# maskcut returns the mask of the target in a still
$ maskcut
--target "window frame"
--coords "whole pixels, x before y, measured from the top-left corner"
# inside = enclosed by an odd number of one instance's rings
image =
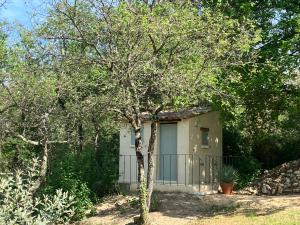
[[[201,148],[206,149],[210,148],[209,147],[209,128],[204,127],[200,127],[201,135]],[[204,139],[206,139],[205,142],[204,144]],[[207,136],[204,136],[205,135]]]

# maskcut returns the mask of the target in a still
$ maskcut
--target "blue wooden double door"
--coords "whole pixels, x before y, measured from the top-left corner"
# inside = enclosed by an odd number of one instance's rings
[[[160,137],[159,142],[160,140],[159,148],[160,146],[159,153],[159,160],[158,167],[159,165],[158,172],[159,170],[158,178],[159,180],[164,181],[177,181],[177,127],[177,123],[161,123],[160,126]]]

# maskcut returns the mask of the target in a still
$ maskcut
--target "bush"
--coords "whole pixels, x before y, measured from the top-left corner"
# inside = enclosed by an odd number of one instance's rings
[[[118,178],[118,174],[119,170],[118,165],[118,142],[118,133],[100,136],[98,145],[99,149],[95,150],[95,146],[89,145],[85,145],[82,151],[75,151],[74,146],[64,145],[60,145],[52,146],[51,155],[49,159],[49,168],[47,178],[47,182],[39,194],[54,194],[56,189],[61,189],[68,192],[74,196],[75,204],[76,219],[79,220],[83,218],[88,210],[102,197],[116,191],[116,187],[115,182]]]
[[[220,170],[218,174],[219,176],[219,180],[222,182],[227,183],[231,183],[235,182],[238,178],[238,174],[237,170],[235,170],[232,166],[224,165]]]
[[[99,139],[99,144],[98,142],[99,147],[96,152],[95,163],[96,163],[97,173],[98,174],[97,181],[93,184],[92,189],[100,197],[117,192],[117,188],[116,183],[119,177],[119,131],[111,133],[112,132],[107,132],[102,134]]]
[[[6,174],[0,177],[0,224],[22,224],[26,225],[43,224],[68,224],[75,214],[74,205],[74,197],[66,192],[62,192],[62,190],[57,190],[54,196],[47,195],[43,195],[39,197],[35,197],[32,192],[37,180],[38,174],[38,167],[39,161],[35,159],[30,167],[24,171],[18,171],[14,174]]]
[[[108,194],[116,193],[118,190],[117,191],[116,181],[118,180],[119,164],[119,158],[118,154],[117,156],[111,153],[109,155],[108,153],[104,155],[97,155],[97,166],[96,166],[98,174],[97,179],[97,181],[93,183],[92,188],[93,191],[100,197],[102,197]]]
[[[150,206],[150,211],[153,212],[159,211],[161,209],[161,205],[162,203],[158,195],[159,194],[156,194],[155,192],[152,194]]]
[[[90,155],[88,157],[86,152],[79,155],[71,154],[72,153],[61,155],[54,160],[51,165],[52,168],[47,178],[47,183],[45,187],[41,191],[41,193],[52,194],[54,193],[56,189],[61,189],[68,192],[74,196],[74,202],[75,211],[76,215],[74,219],[78,220],[82,219],[85,215],[85,213],[89,208],[93,206],[93,200],[96,201],[96,199],[91,190],[88,183],[88,180],[95,179],[96,175],[89,167],[92,161]]]
[[[40,151],[40,150],[37,146],[32,147],[25,143],[21,140],[14,138],[8,138],[0,147],[0,171],[3,172],[7,172],[18,169],[24,169],[25,165],[26,165],[33,159],[31,158],[37,157]]]
[[[261,164],[258,160],[251,156],[245,156],[238,158],[238,160],[234,162],[234,168],[239,172],[239,176],[236,182],[236,189],[240,189],[245,187],[249,185],[252,181],[260,175],[261,169]]]
[[[69,193],[73,196],[74,196],[74,202],[73,207],[74,205],[75,214],[73,220],[78,220],[82,219],[85,215],[86,211],[93,206],[93,203],[91,199],[91,195],[92,195],[90,190],[85,183],[81,183],[81,181],[77,179],[70,179],[66,180],[58,181],[58,183],[63,183],[63,185],[58,184],[54,186],[47,185],[41,192],[42,193],[52,194],[54,193],[56,188],[59,187],[63,190],[68,192]]]

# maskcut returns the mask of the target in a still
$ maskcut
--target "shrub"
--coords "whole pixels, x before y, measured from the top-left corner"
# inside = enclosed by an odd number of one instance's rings
[[[240,157],[239,160],[234,163],[234,168],[238,171],[239,175],[239,176],[236,182],[236,188],[239,189],[243,188],[250,184],[253,180],[259,176],[261,171],[261,163],[258,162],[258,160],[251,156],[242,156],[244,157]]]
[[[235,170],[232,166],[224,165],[220,170],[218,176],[219,174],[219,180],[222,182],[227,183],[231,183],[235,182],[238,178],[238,174],[237,170]]]
[[[70,154],[66,154],[56,159],[55,159],[52,165],[52,170],[47,179],[47,183],[43,190],[41,190],[41,193],[54,194],[56,189],[61,189],[70,193],[74,197],[74,201],[75,213],[76,215],[74,219],[79,220],[85,216],[85,212],[93,205],[93,195],[88,184],[87,179],[96,175],[92,171],[88,177],[88,170],[89,168],[87,164],[91,162],[91,158],[84,155],[86,160],[81,159],[84,157]]]
[[[95,154],[95,160],[97,171],[98,176],[97,181],[93,184],[92,189],[100,198],[108,194],[116,193],[118,188],[116,185],[116,181],[118,180],[119,176],[119,133],[117,129],[115,132],[105,132],[100,136],[98,145],[99,147]]]
[[[28,163],[33,159],[31,158],[37,157],[40,151],[40,150],[37,146],[32,147],[25,143],[21,140],[13,138],[8,138],[0,147],[0,171],[3,172],[7,172],[18,169],[24,169]]]
[[[0,177],[0,224],[22,224],[26,225],[43,224],[65,224],[69,223],[75,214],[74,205],[74,197],[66,192],[62,192],[62,190],[57,190],[54,196],[47,195],[43,195],[39,197],[35,197],[32,192],[32,190],[36,183],[38,175],[38,169],[39,161],[34,158],[32,165],[27,169],[23,171],[16,171],[15,174],[5,174]]]
[[[76,211],[75,210],[76,205],[75,204],[74,197],[67,192],[63,192],[61,189],[57,189],[59,190],[56,190],[56,194],[54,196],[44,195],[43,196],[42,200],[40,200],[38,209],[38,213],[41,218],[47,218],[48,221],[52,223],[59,224],[64,224],[68,223],[71,219],[75,218]]]
[[[75,209],[76,215],[75,219],[79,220],[83,218],[86,213],[86,210],[91,208],[93,205],[92,198],[93,198],[91,190],[88,188],[86,183],[83,183],[79,184],[77,179],[77,181],[75,182],[74,181],[74,183],[75,185],[71,188],[70,193],[75,196]]]
[[[158,194],[156,194],[155,191],[152,195],[150,206],[150,211],[153,212],[159,211],[161,207],[161,200],[159,198]]]
[[[75,218],[79,220],[83,218],[88,210],[102,197],[116,191],[117,186],[115,184],[118,177],[119,168],[118,163],[119,156],[118,151],[118,133],[100,136],[98,142],[99,149],[96,150],[94,146],[87,144],[82,151],[76,151],[73,146],[63,144],[52,146],[51,155],[49,159],[49,168],[46,185],[43,188],[40,193],[53,194],[57,188],[68,192],[74,196],[76,217]]]

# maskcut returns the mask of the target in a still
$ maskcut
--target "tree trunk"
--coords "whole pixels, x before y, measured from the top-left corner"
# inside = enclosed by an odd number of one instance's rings
[[[155,121],[154,120],[151,124],[151,133],[149,141],[148,150],[148,162],[147,181],[147,193],[148,191],[147,200],[147,206],[150,210],[152,191],[153,193],[153,182],[154,166],[154,162],[153,157],[155,142],[157,134],[157,122]]]
[[[98,150],[99,144],[100,128],[100,127],[96,122],[94,118],[93,119],[95,131],[94,144],[94,153],[96,154]]]
[[[47,172],[48,160],[48,145],[47,141],[45,141],[44,146],[42,159],[40,173],[41,183],[43,183],[45,181]]]
[[[48,166],[48,150],[49,152],[48,145],[48,140],[46,140],[43,144],[43,152],[41,164],[39,175],[39,176],[36,182],[32,188],[31,191],[33,193],[35,193],[45,181],[46,179],[47,170]]]
[[[149,218],[149,209],[147,203],[147,186],[145,174],[144,159],[142,152],[142,144],[140,126],[138,126],[135,130],[135,147],[137,159],[138,167],[138,186],[140,206],[140,216],[139,223],[144,225],[150,223]]]
[[[83,128],[83,124],[80,122],[78,125],[78,141],[79,153],[82,152],[83,148],[84,132]]]

